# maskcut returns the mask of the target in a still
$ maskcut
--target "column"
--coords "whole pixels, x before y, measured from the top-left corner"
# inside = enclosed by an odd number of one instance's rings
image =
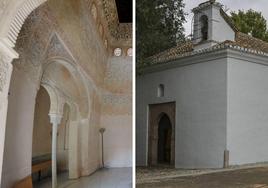
[[[79,133],[79,122],[77,121],[71,121],[69,127],[69,164],[69,178],[71,179],[75,179],[79,178],[80,174],[79,169],[80,165],[79,164],[78,151],[80,146],[79,145],[78,137]]]
[[[56,114],[49,114],[50,118],[50,121],[52,125],[52,188],[56,188],[57,186],[57,153],[57,137],[58,125],[60,124],[62,117],[62,115]]]
[[[18,57],[18,54],[11,48],[10,48],[4,43],[0,40],[0,185],[1,185],[2,165],[3,161],[4,149],[5,137],[6,123],[8,104],[8,96],[9,88],[13,67],[11,63],[13,59]]]

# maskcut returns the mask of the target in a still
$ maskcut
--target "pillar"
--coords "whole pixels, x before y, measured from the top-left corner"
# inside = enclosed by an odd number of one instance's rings
[[[79,132],[79,122],[77,121],[71,121],[69,127],[69,178],[72,179],[76,179],[80,177],[80,173],[79,166],[80,166],[78,157],[79,147],[80,147],[78,138]]]
[[[18,54],[11,48],[3,42],[0,39],[0,184],[1,186],[2,167],[3,163],[4,147],[5,137],[6,123],[8,104],[8,98],[9,88],[13,67],[11,63],[13,59],[18,58]]]
[[[61,123],[62,115],[54,114],[49,114],[50,118],[50,121],[53,127],[52,128],[52,188],[56,188],[57,186],[57,153],[57,137],[58,125]]]

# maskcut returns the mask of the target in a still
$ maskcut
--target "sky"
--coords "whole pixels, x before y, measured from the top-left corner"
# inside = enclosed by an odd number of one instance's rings
[[[262,13],[266,20],[268,20],[268,0],[217,0],[217,2],[219,2],[228,8],[230,10],[226,13],[230,13],[230,11],[245,10],[249,10],[250,8],[254,10]],[[207,1],[205,0],[184,0],[185,6],[185,10],[188,14],[186,17],[186,21],[188,22],[184,24],[186,37],[187,36],[191,33],[191,23],[193,16],[192,12],[190,11],[195,7],[196,7],[201,3]]]

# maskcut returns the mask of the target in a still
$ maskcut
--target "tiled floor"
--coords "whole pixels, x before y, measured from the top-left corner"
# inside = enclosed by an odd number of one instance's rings
[[[77,180],[68,180],[68,174],[64,174],[58,175],[58,188],[131,188],[132,186],[132,169],[130,168],[115,168],[111,169],[102,169],[98,171],[90,176],[86,177],[83,177]],[[39,183],[34,185],[34,188],[51,188],[51,179],[45,179],[40,182]]]

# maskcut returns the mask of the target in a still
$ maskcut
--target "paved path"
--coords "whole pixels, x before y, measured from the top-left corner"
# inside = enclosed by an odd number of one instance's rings
[[[193,176],[170,178],[155,180],[151,182],[137,184],[137,188],[165,188],[268,188],[268,167],[260,167],[256,168],[246,169],[232,171],[220,172],[209,174]]]

